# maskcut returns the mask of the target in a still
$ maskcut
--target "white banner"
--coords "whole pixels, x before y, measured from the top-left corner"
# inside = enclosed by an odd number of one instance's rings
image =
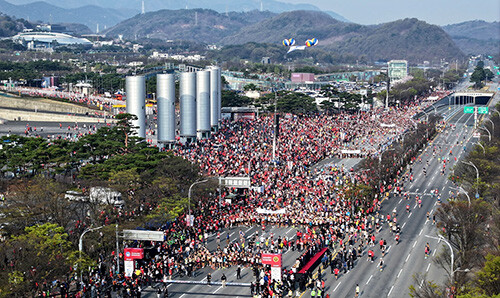
[[[281,281],[281,268],[279,267],[271,267],[271,280]]]
[[[256,209],[257,213],[262,214],[285,214],[285,212],[286,212],[284,208],[277,210],[269,210],[261,208],[258,208]]]
[[[124,261],[125,276],[127,277],[131,277],[133,273],[135,268],[134,267],[134,261],[132,260],[128,260],[130,261]]]
[[[341,150],[341,153],[344,154],[360,154],[361,152],[361,150]]]

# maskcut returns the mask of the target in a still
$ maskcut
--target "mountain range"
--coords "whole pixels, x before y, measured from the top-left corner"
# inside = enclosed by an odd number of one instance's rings
[[[500,54],[500,22],[487,22],[480,20],[475,20],[473,21],[469,21],[456,24],[447,25],[442,27],[452,38],[456,44],[460,47],[463,52],[467,54],[487,53]]]
[[[338,54],[353,55],[366,58],[371,61],[397,59],[406,59],[413,62],[421,62],[425,60],[462,58],[463,54],[446,32],[438,26],[425,23],[416,19],[408,19],[377,25],[368,26],[338,21],[325,13],[317,11],[294,11],[271,15],[257,11],[242,13],[221,14],[211,10],[201,9],[193,10],[164,10],[138,15],[115,26],[106,32],[107,37],[115,37],[119,34],[123,34],[126,39],[157,38],[169,40],[190,40],[204,43],[230,45],[252,42],[278,44],[284,39],[294,37],[299,44],[310,38],[318,38],[320,42],[319,48],[330,51],[334,51]]]
[[[22,18],[32,22],[40,21],[47,23],[78,23],[83,24],[95,30],[98,23],[101,29],[115,25],[121,21],[126,19],[138,13],[139,11],[123,9],[117,10],[118,9],[104,8],[93,5],[88,5],[75,8],[63,8],[49,4],[43,1],[33,2],[28,4],[14,5],[4,0],[0,0],[0,12],[10,16],[14,16],[17,18]]]
[[[14,16],[31,20],[39,20],[45,22],[65,22],[82,23],[93,29],[99,24],[102,30],[103,26],[110,27],[141,12],[142,0],[49,0],[34,2],[31,0],[9,0],[10,2],[4,0],[0,0],[0,11],[8,15]],[[242,12],[246,12],[256,10],[268,11],[276,13],[295,10],[311,10],[320,11],[318,7],[308,4],[294,4],[286,3],[274,0],[226,0],[144,0],[146,12],[156,11],[164,9],[168,9],[172,10],[201,8],[210,9],[223,13],[231,11]],[[349,21],[337,13],[330,11],[325,11],[331,16],[342,21],[347,22]]]

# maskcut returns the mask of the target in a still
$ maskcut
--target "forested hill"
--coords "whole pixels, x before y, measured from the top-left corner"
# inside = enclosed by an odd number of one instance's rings
[[[155,38],[167,40],[187,40],[210,44],[235,45],[251,42],[275,44],[279,45],[284,38],[295,38],[298,44],[302,44],[309,38],[318,38],[320,42],[317,48],[329,52],[334,51],[337,55],[361,57],[368,61],[398,59],[404,59],[414,62],[429,61],[443,59],[451,60],[463,58],[463,54],[450,37],[441,27],[415,19],[405,19],[373,26],[368,26],[338,21],[325,13],[317,11],[297,11],[287,12],[276,15],[272,13],[255,11],[240,13],[221,14],[212,10],[197,9],[193,10],[166,10],[138,15],[117,25],[107,32],[107,37],[114,37],[121,34],[130,39],[143,38]]]
[[[0,14],[0,37],[6,37],[14,35],[26,28],[32,28],[32,24],[26,21],[22,20],[17,20],[1,13]]]

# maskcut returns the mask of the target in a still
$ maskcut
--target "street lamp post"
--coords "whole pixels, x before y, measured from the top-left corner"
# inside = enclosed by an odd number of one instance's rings
[[[83,231],[79,238],[79,259],[81,264],[81,260],[82,256],[81,256],[83,248],[83,237],[86,233],[91,232],[102,228],[105,226],[99,226],[101,227],[92,228],[88,228]],[[82,269],[84,268],[80,268],[80,284],[81,286],[83,281],[82,276]]]
[[[485,119],[485,120],[490,122],[492,125],[492,132],[494,135],[494,124],[492,120],[488,118]]]
[[[428,122],[428,116],[429,116],[427,112],[424,111],[426,110],[422,110],[422,111],[426,116],[426,122]]]
[[[472,142],[472,144],[475,144],[480,146],[483,150],[483,154],[485,154],[485,148],[481,143],[477,142]]]
[[[462,163],[472,166],[476,171],[476,192],[478,192],[479,176],[479,172],[477,167],[471,162],[461,161]]]
[[[470,197],[468,193],[461,187],[457,188],[450,187],[450,189],[457,190],[457,191],[462,193],[466,195],[468,200],[468,204],[470,208],[471,202]]]
[[[488,134],[489,140],[491,143],[491,134],[489,130],[487,128],[483,127],[479,127],[477,128],[482,129],[485,130]]]
[[[194,185],[204,183],[208,181],[209,180],[200,180],[202,181],[197,181],[191,184],[191,186],[189,188],[188,193],[188,197],[189,203],[188,207],[189,213],[188,211],[189,217],[191,217],[191,209],[190,205],[191,199],[191,194],[192,188]],[[190,220],[190,218],[188,219]]]
[[[453,283],[453,275],[455,271],[454,270],[454,254],[453,249],[449,242],[441,235],[438,237],[427,235],[424,236],[426,237],[438,240],[439,241],[444,241],[448,246],[450,250],[451,254],[451,262],[450,273],[452,281],[452,285]]]

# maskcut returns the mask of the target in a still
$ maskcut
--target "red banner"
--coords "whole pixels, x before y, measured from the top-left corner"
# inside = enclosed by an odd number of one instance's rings
[[[280,254],[264,254],[264,252],[261,256],[262,264],[267,265],[271,265],[271,267],[277,267],[281,268],[282,264],[282,255]]]
[[[142,259],[144,256],[144,249],[142,248],[124,248],[124,259],[125,261],[129,261],[137,259]]]

